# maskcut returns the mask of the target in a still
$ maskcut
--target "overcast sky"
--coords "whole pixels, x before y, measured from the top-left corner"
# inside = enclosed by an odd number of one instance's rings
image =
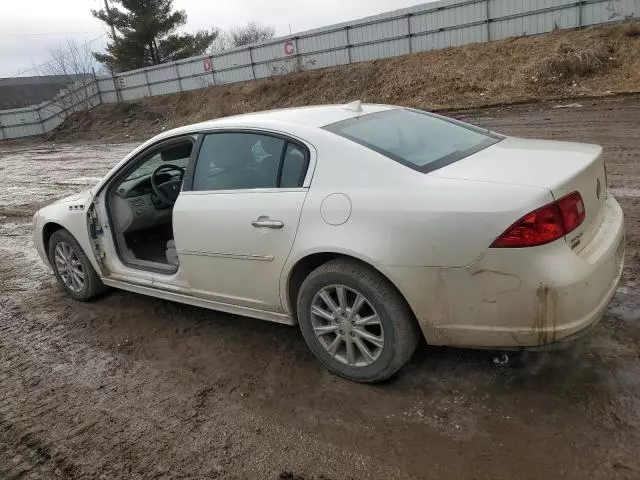
[[[92,17],[90,10],[103,7],[103,0],[2,0],[0,20],[0,77],[21,75],[34,75],[33,67],[47,61],[51,52],[69,36],[81,42],[87,42],[105,33],[106,26]],[[203,28],[218,27],[225,29],[252,21],[274,25],[278,36],[288,34],[290,25],[293,33],[409,6],[425,3],[430,0],[174,0],[174,7],[187,10],[188,23],[183,31],[192,31]],[[107,40],[103,37],[92,44],[96,51],[102,51]]]

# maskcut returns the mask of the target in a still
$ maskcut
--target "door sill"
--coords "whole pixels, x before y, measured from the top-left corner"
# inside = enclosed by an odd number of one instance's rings
[[[243,316],[289,325],[295,325],[295,323],[290,315],[267,311],[210,300],[149,286],[107,278],[103,278],[102,282],[106,285],[116,288],[154,297],[218,311]]]
[[[118,255],[120,262],[126,267],[137,270],[161,274],[169,276],[174,275],[179,270],[179,266],[137,259],[133,260],[126,260],[119,255]]]

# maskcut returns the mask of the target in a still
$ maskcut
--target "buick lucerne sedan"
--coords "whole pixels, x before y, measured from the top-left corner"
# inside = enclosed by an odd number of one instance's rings
[[[144,143],[111,170],[95,187],[42,208],[34,217],[34,241],[37,249],[69,296],[85,301],[112,287],[215,310],[298,326],[312,353],[330,370],[353,381],[374,382],[389,378],[409,360],[421,336],[431,345],[518,349],[574,339],[597,323],[619,283],[624,255],[624,226],[622,208],[607,191],[606,173],[599,145],[512,138],[420,110],[356,102],[346,105],[308,107],[242,115],[205,122],[165,132]]]

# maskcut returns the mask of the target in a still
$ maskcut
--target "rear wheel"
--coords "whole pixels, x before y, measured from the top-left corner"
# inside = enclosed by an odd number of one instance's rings
[[[77,300],[86,301],[103,292],[106,288],[100,279],[80,245],[68,231],[63,229],[55,232],[51,237],[49,243],[49,258],[57,280],[71,297]]]
[[[371,383],[384,380],[392,376],[409,360],[415,349],[419,333],[412,313],[404,300],[387,279],[370,267],[347,260],[335,260],[319,267],[306,278],[301,287],[297,303],[297,314],[303,335],[310,349],[325,366],[342,377],[357,381]]]

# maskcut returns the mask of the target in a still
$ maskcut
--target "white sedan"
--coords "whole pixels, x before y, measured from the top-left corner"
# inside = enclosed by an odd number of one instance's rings
[[[355,102],[345,106],[323,106],[264,112],[210,121],[166,132],[144,143],[123,160],[95,187],[41,209],[34,217],[34,239],[37,250],[69,295],[78,300],[89,300],[109,286],[196,306],[288,324],[298,324],[310,349],[327,368],[346,378],[371,383],[390,377],[409,360],[421,335],[432,345],[496,348],[536,347],[574,338],[598,322],[620,279],[624,250],[624,225],[621,207],[608,192],[600,146],[507,137],[444,117],[412,109]]]

